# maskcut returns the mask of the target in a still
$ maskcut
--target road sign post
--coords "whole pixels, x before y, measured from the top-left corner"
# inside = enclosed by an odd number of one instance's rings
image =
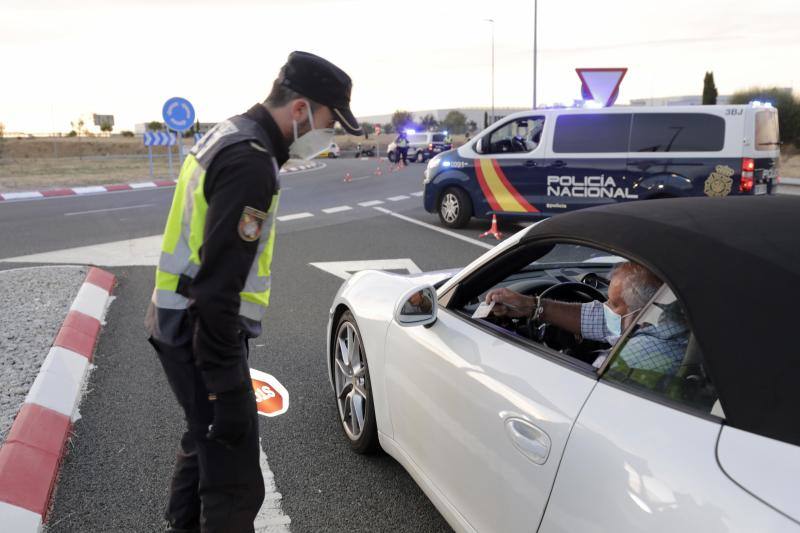
[[[152,146],[166,146],[168,150],[169,166],[170,177],[173,177],[172,156],[172,151],[171,146],[175,144],[176,140],[176,136],[168,131],[166,133],[162,132],[145,132],[143,136],[144,145],[148,147],[148,155],[150,163],[150,168],[151,178],[154,178],[153,159]]]

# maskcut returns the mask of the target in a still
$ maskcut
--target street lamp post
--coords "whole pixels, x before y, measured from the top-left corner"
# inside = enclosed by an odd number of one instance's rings
[[[491,122],[495,122],[495,42],[494,19],[486,19],[484,20],[491,23],[492,31],[492,44],[491,48],[492,60],[491,67],[492,71],[491,76],[492,87],[491,100],[491,107],[492,111]]]

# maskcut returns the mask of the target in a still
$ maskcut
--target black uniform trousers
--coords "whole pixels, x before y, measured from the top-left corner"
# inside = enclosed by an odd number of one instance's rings
[[[407,166],[408,164],[407,158],[408,154],[408,147],[403,147],[405,148],[398,148],[397,164],[398,163],[399,164],[402,158],[402,163]]]
[[[253,522],[264,499],[264,483],[260,467],[260,449],[257,414],[253,403],[253,423],[251,431],[233,448],[205,438],[213,418],[213,407],[193,355],[191,344],[177,347],[170,346],[151,338],[170,385],[185,414],[187,428],[180,441],[165,516],[173,532],[232,533],[254,532]],[[242,337],[246,355],[248,352],[247,339]],[[247,358],[241,363],[247,366]]]

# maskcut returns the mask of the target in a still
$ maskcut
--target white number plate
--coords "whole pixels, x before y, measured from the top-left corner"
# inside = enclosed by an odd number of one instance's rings
[[[767,184],[756,184],[754,194],[757,195],[763,195],[767,193]]]

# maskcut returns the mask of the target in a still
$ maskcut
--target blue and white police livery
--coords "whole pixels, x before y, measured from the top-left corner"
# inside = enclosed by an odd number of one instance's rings
[[[777,110],[770,105],[755,102],[750,105],[542,109],[516,113],[500,120],[458,149],[441,154],[430,161],[425,172],[424,206],[427,211],[438,214],[443,224],[450,227],[463,227],[471,217],[487,218],[494,214],[504,217],[543,217],[601,204],[668,197],[750,195],[773,194],[778,181],[779,139]]]

